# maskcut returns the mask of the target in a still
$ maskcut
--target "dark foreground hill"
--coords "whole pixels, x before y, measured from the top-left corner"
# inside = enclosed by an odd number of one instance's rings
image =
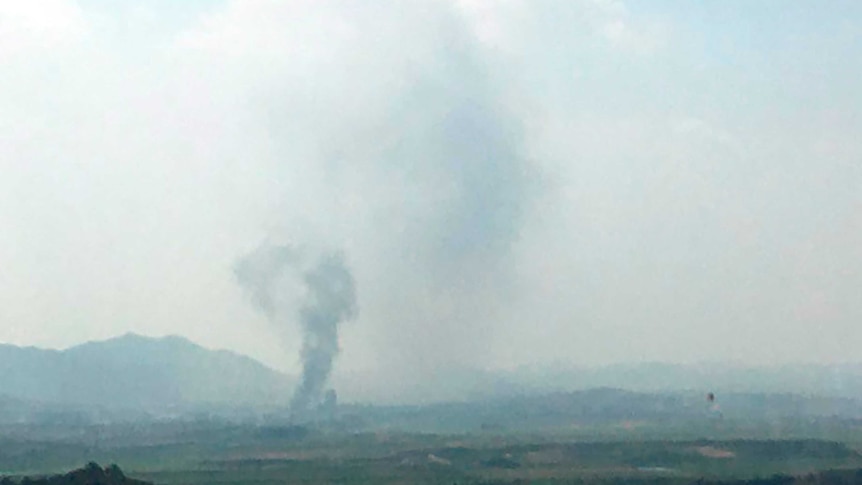
[[[290,392],[291,382],[287,377],[250,358],[231,352],[208,350],[180,337],[151,338],[130,334],[109,340],[87,343],[64,350],[56,350],[0,345],[0,415],[5,405],[12,414],[21,408],[16,402],[37,402],[49,408],[59,406],[76,406],[85,410],[105,407],[150,412],[165,412],[188,409],[205,405],[223,405],[236,406],[281,403]],[[8,414],[0,420],[10,420]]]
[[[28,485],[152,485],[151,483],[126,477],[119,467],[113,465],[103,468],[92,462],[83,468],[71,471],[65,474],[45,477],[21,477],[17,478],[5,477],[0,480],[0,485],[11,485],[15,484]]]

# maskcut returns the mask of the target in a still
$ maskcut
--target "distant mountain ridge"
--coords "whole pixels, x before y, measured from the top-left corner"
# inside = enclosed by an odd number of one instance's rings
[[[750,366],[716,363],[686,364],[658,363],[631,363],[591,367],[540,364],[501,370],[465,368],[444,375],[434,380],[401,380],[378,378],[341,372],[334,375],[334,386],[347,401],[373,401],[379,404],[424,404],[444,402],[460,402],[525,395],[539,395],[607,388],[646,393],[673,393],[680,392],[702,396],[710,392],[722,394],[792,394],[837,399],[862,400],[862,364],[801,364],[766,366]]]
[[[34,421],[90,422],[94,413],[113,421],[121,410],[121,416],[184,416],[229,410],[232,416],[250,411],[249,417],[262,410],[284,409],[293,390],[294,380],[248,357],[225,350],[208,350],[178,335],[156,338],[128,334],[111,339],[85,343],[62,351],[0,344],[0,422]],[[604,388],[651,393],[683,392],[701,399],[706,392],[715,392],[723,398],[730,393],[766,394],[787,393],[845,399],[862,400],[862,365],[804,365],[765,367],[746,367],[720,364],[696,365],[645,363],[589,368],[538,366],[507,370],[465,370],[432,382],[420,379],[399,383],[385,377],[337,372],[332,383],[344,402],[432,403],[480,400]],[[835,400],[829,406],[846,406]]]
[[[224,350],[208,350],[182,337],[174,336],[151,338],[132,333],[103,341],[89,342],[63,350],[58,350],[0,345],[0,394],[14,400],[34,401],[39,403],[164,412],[173,409],[185,409],[207,405],[245,406],[286,402],[293,384],[288,377],[248,357]]]
[[[522,368],[506,373],[506,378],[516,385],[539,392],[610,387],[635,391],[658,392],[687,390],[744,393],[781,393],[802,394],[836,398],[862,399],[862,364],[794,364],[770,366],[746,366],[722,364],[697,364],[641,363],[637,364],[619,364],[593,368]]]

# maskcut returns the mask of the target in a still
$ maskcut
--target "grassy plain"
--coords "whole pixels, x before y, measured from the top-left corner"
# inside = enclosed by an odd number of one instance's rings
[[[854,470],[862,468],[862,455],[858,452],[859,432],[854,423],[846,421],[829,426],[813,422],[758,423],[724,421],[667,427],[647,422],[621,422],[530,431],[475,430],[449,433],[409,432],[398,430],[349,431],[328,426],[281,426],[178,421],[152,424],[93,426],[74,428],[12,426],[4,428],[0,451],[0,469],[15,474],[62,472],[90,461],[119,464],[128,475],[162,484],[300,484],[335,483],[350,484],[451,483],[468,484],[491,483],[694,483],[700,479],[719,481],[772,477],[778,474],[799,476],[825,470]]]

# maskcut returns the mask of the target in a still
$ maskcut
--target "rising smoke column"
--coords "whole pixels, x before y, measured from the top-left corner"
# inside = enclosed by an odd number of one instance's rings
[[[363,276],[376,284],[363,290],[363,310],[374,314],[368,343],[381,352],[380,371],[389,390],[403,385],[421,387],[422,378],[457,372],[460,367],[480,366],[503,324],[516,324],[514,313],[521,291],[516,260],[535,189],[541,189],[528,154],[526,123],[534,117],[522,118],[520,89],[510,90],[509,70],[499,71],[458,13],[443,1],[414,9],[408,1],[384,0],[379,3],[333,3],[339,7],[312,8],[279,17],[346,26],[307,38],[299,22],[295,28],[273,30],[273,38],[314,47],[321,55],[302,56],[302,63],[289,62],[287,71],[296,73],[273,84],[261,120],[273,142],[272,189],[284,197],[274,223],[297,234],[304,220],[328,239],[348,240],[362,254]]]
[[[250,299],[269,319],[274,325],[281,327],[298,321],[302,331],[302,377],[291,401],[291,410],[296,416],[308,411],[321,404],[324,390],[333,366],[333,362],[339,351],[338,328],[343,321],[355,318],[357,311],[356,295],[354,279],[346,264],[343,254],[336,252],[321,254],[310,265],[306,256],[290,246],[263,246],[240,261],[235,268],[236,280],[248,291]],[[300,302],[298,310],[292,303],[298,298]]]
[[[299,312],[303,330],[303,340],[302,355],[303,369],[302,380],[292,400],[291,408],[299,412],[319,403],[327,380],[331,372],[334,357],[338,352],[338,326],[342,321],[354,318],[357,312],[354,280],[339,252],[322,256],[315,266],[304,274],[304,282],[309,291],[308,299]]]

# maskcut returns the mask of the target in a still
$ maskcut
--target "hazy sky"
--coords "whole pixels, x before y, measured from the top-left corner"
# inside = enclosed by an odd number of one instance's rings
[[[238,260],[266,240],[342,251],[355,274],[360,318],[344,325],[337,371],[380,371],[397,380],[428,376],[461,366],[508,367],[533,363],[595,364],[644,361],[838,362],[858,359],[862,329],[862,2],[535,0],[212,1],[12,0],[0,4],[0,341],[58,348],[131,331],[148,335],[181,334],[205,346],[235,349],[284,370],[297,370],[299,328],[274,329],[250,304],[231,272]]]

